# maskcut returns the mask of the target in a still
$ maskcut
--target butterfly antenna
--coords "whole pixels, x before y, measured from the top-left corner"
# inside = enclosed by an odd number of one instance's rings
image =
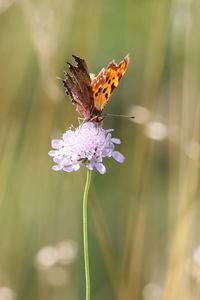
[[[123,117],[132,119],[136,118],[133,116],[125,115],[111,114],[107,114],[103,116],[108,116],[119,117]]]

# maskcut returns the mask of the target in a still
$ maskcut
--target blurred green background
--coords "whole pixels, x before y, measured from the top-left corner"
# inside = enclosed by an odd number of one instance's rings
[[[115,128],[114,137],[119,137],[123,143],[116,148],[127,157],[122,166],[112,159],[104,161],[108,172],[103,176],[94,172],[88,205],[91,282],[91,299],[96,300],[147,300],[200,299],[200,251],[197,247],[200,243],[199,186],[200,140],[200,0],[112,0],[108,1],[78,0],[17,0],[0,0],[0,91],[1,99],[0,118],[1,122],[0,147],[0,300],[72,300],[85,298],[85,287],[82,234],[82,199],[86,172],[85,168],[70,174],[52,171],[53,160],[48,155],[52,138],[58,138],[72,123],[77,126],[77,114],[62,85],[63,71],[67,69],[66,61],[72,62],[71,53],[86,59],[90,73],[97,73],[113,59],[119,63],[128,52],[131,59],[126,73],[105,109],[105,112],[121,114],[135,114],[135,121],[119,118],[107,118],[104,122],[104,128]]]

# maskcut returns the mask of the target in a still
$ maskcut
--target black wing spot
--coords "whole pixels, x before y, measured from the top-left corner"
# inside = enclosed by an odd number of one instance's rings
[[[108,84],[110,84],[111,80],[110,81],[109,79]]]
[[[98,93],[100,93],[102,89],[101,86],[98,90]]]
[[[111,94],[115,88],[116,88],[114,84],[115,83],[112,83],[111,88]]]
[[[106,100],[108,97],[108,93],[106,93],[105,96]]]
[[[103,89],[102,93],[106,93],[105,92],[107,89],[107,87]]]
[[[95,94],[96,98],[98,96],[98,92],[96,92]]]
[[[116,77],[111,78],[114,80],[115,78]]]

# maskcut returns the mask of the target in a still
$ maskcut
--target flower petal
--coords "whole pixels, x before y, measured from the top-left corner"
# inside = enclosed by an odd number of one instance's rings
[[[99,173],[103,175],[104,174],[106,173],[106,169],[104,165],[101,163],[97,163],[95,166]]]
[[[53,157],[54,156],[58,153],[57,152],[56,150],[52,150],[48,152],[48,155]]]
[[[112,153],[112,157],[117,161],[121,163],[123,163],[125,159],[125,158],[120,152],[116,151],[115,151]]]
[[[55,165],[51,168],[55,171],[58,171],[62,169],[64,167],[60,165]]]
[[[93,170],[94,166],[95,168],[96,160],[95,159],[91,159],[89,163],[88,165],[87,163],[87,167],[89,170]]]
[[[90,170],[93,170],[94,166],[91,164],[89,164],[85,166]]]
[[[63,141],[58,139],[54,139],[54,141],[53,139],[51,143],[52,147],[52,148],[59,149],[62,145],[63,147]]]
[[[75,170],[74,169],[71,165],[70,167],[66,167],[62,169],[67,172],[71,172]]]
[[[80,166],[79,164],[77,164],[73,165],[74,172],[75,171],[79,170]]]
[[[57,157],[56,155],[53,159],[54,162],[58,164],[62,163],[63,160],[62,157]]]
[[[94,123],[92,122],[86,122],[88,123],[84,123],[80,128],[80,129],[83,128],[94,128]]]
[[[72,136],[73,136],[74,132],[70,129],[63,134],[63,138],[64,140]]]
[[[117,138],[111,138],[111,141],[116,144],[121,144],[121,140]]]

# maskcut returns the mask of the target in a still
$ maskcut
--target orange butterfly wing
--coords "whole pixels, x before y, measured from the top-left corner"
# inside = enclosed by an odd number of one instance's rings
[[[94,104],[97,101],[100,95],[106,79],[106,76],[104,75],[105,71],[105,69],[104,67],[96,77],[95,76],[93,73],[90,73],[90,78],[92,86],[93,92]]]
[[[90,76],[92,83],[93,92],[94,98],[94,106],[96,110],[101,112],[104,108],[108,100],[117,86],[118,86],[120,80],[124,74],[127,68],[129,61],[130,60],[128,55],[127,55],[122,62],[118,65],[113,61],[109,64],[106,70],[106,77],[105,79],[104,73],[104,69],[102,69],[102,70],[96,78],[92,78],[90,74]]]

